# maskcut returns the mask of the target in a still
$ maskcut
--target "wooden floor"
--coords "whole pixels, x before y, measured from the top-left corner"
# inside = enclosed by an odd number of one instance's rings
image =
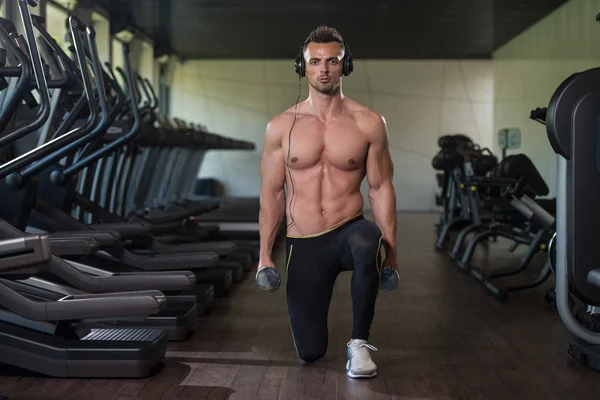
[[[505,303],[499,303],[486,293],[471,277],[461,274],[444,253],[434,253],[435,215],[401,214],[398,218],[402,281],[396,292],[380,294],[370,342],[380,350],[372,355],[381,372],[377,379],[356,381],[347,377],[344,370],[346,345],[351,331],[350,273],[340,276],[330,310],[330,345],[326,359],[314,366],[303,366],[298,363],[287,318],[284,289],[270,295],[259,291],[251,273],[230,297],[201,319],[196,334],[186,342],[171,344],[163,367],[151,377],[141,380],[101,380],[49,379],[6,368],[0,371],[0,393],[15,399],[137,399],[287,399],[407,399],[575,399],[579,400],[600,398],[600,372],[585,368],[567,354],[569,336],[559,320],[557,312],[544,303],[544,292],[553,285],[552,281],[540,288],[511,295]],[[508,253],[508,242],[500,242],[478,252],[473,265],[489,268],[502,268],[517,262],[520,252]],[[279,266],[283,265],[283,254],[279,251]],[[535,265],[541,265],[544,260],[540,256]]]

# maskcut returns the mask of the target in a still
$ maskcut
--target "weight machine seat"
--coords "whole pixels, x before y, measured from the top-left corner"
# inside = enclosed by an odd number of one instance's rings
[[[496,156],[492,155],[481,155],[473,160],[473,170],[475,174],[479,176],[483,176],[494,169],[498,163]]]
[[[461,134],[456,134],[452,135],[445,135],[441,136],[438,140],[438,146],[442,148],[456,147],[461,144],[473,145],[472,139],[465,135]]]
[[[534,191],[536,196],[547,196],[549,193],[549,188],[541,175],[529,157],[524,154],[516,154],[505,157],[494,170],[494,175],[500,177],[518,179],[523,179],[526,184]]]
[[[435,170],[440,171],[449,171],[459,166],[462,162],[462,158],[460,154],[459,155],[455,148],[446,148],[439,151],[431,161],[431,165]]]

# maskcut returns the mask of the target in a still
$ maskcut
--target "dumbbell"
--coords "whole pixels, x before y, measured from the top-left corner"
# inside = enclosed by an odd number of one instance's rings
[[[281,283],[281,278],[278,270],[272,267],[266,267],[257,272],[255,280],[259,287],[266,291],[271,292],[276,291],[279,287]]]
[[[393,268],[386,267],[382,270],[381,274],[380,285],[380,289],[383,291],[391,291],[397,288],[399,284],[399,274],[397,270]]]

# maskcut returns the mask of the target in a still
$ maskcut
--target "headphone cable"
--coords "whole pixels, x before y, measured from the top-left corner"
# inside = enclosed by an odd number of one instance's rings
[[[292,194],[290,199],[289,210],[290,218],[291,222],[287,225],[286,230],[295,223],[292,212],[292,207],[293,201],[295,194],[295,186],[290,168],[289,162],[291,147],[291,134],[297,118],[297,110],[300,97],[301,93],[301,75],[299,75],[298,88],[298,92],[296,102],[294,108],[294,118],[289,130],[288,139],[288,151],[286,163],[292,189]]]

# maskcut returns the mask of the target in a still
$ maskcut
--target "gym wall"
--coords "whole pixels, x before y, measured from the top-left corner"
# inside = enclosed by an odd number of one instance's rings
[[[544,125],[529,119],[529,112],[537,107],[546,107],[557,86],[573,73],[598,66],[600,61],[600,25],[595,20],[595,16],[600,10],[600,0],[571,0],[498,50],[494,55],[494,131],[507,127],[519,127],[522,132],[522,145],[520,149],[507,152],[509,154],[519,152],[528,155],[538,168],[551,190],[550,197],[554,197],[556,192],[556,156],[549,144]]]
[[[484,146],[492,146],[495,140],[492,129],[493,97],[493,66],[491,61],[358,61],[353,74],[343,80],[343,90],[346,95],[383,114],[388,124],[395,167],[395,183],[398,195],[397,206],[398,211],[427,211],[435,209],[435,196],[437,185],[431,161],[438,150],[437,140],[440,135],[451,133],[465,133]],[[258,144],[255,152],[209,152],[199,173],[199,177],[214,177],[223,183],[226,195],[243,196],[258,196],[260,188],[259,164],[266,124],[272,116],[294,105],[298,90],[298,78],[293,69],[293,59],[257,61],[228,60],[192,61],[178,64],[174,69],[171,90],[171,115],[206,125],[210,130],[221,134],[253,141]],[[362,188],[366,211],[369,207],[366,183]],[[307,84],[303,79],[300,100],[306,98]]]

